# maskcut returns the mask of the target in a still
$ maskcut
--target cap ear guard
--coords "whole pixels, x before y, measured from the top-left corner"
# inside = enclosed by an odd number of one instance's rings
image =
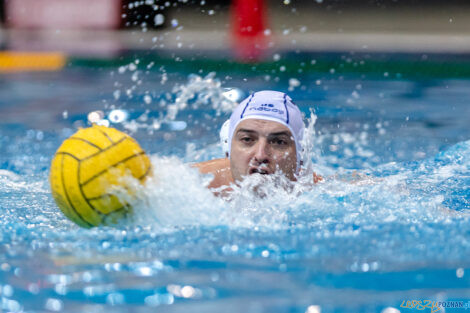
[[[228,139],[229,141],[229,136],[230,120],[226,120],[228,121],[225,121],[221,128],[219,135],[220,137],[220,141],[225,157],[228,157],[229,155],[229,144]]]

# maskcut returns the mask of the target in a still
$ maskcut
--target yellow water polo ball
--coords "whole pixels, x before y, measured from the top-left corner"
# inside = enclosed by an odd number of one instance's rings
[[[133,138],[124,133],[112,128],[94,125],[88,128],[81,129],[64,141],[55,154],[51,163],[50,176],[52,195],[61,211],[71,220],[80,226],[88,228],[95,226],[115,224],[130,213],[132,209],[126,202],[118,198],[112,188],[117,187],[126,190],[123,177],[131,175],[142,183],[151,171],[151,163],[145,152]]]

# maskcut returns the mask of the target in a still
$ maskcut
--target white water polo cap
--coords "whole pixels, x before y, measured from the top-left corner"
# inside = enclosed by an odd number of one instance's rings
[[[288,95],[282,92],[265,90],[254,93],[240,103],[234,110],[231,115],[227,128],[227,121],[222,128],[221,133],[221,137],[222,143],[227,140],[224,146],[225,151],[230,157],[231,145],[234,132],[241,121],[248,119],[257,119],[277,122],[285,126],[290,130],[296,145],[297,165],[297,170],[300,170],[300,162],[301,158],[300,153],[302,149],[301,143],[304,133],[305,126],[299,109]],[[228,127],[228,134],[226,132]]]

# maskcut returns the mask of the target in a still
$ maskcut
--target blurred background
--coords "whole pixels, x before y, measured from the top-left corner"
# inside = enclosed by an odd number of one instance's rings
[[[247,0],[179,0],[142,0],[138,1],[118,0],[0,0],[0,46],[3,50],[18,51],[51,51],[62,52],[72,56],[112,56],[131,49],[153,49],[156,53],[163,51],[182,50],[228,51],[230,55],[253,61],[270,51],[277,50],[339,51],[425,53],[455,53],[468,55],[470,48],[470,2],[462,0],[436,1],[422,0]],[[256,44],[243,42],[252,37],[256,37]]]

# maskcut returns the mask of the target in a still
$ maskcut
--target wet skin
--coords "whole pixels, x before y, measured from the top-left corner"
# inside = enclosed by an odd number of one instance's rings
[[[210,173],[214,175],[214,178],[208,187],[213,188],[228,186],[232,183],[243,180],[243,177],[252,174],[271,174],[277,172],[281,172],[291,180],[295,180],[295,172],[297,163],[295,142],[288,128],[281,124],[276,122],[254,119],[247,119],[240,123],[234,133],[231,149],[230,160],[226,158],[207,161],[192,165],[204,174]]]
[[[260,174],[272,174],[276,172],[281,172],[291,180],[295,180],[295,173],[297,162],[295,141],[289,129],[285,126],[277,122],[255,119],[246,119],[239,124],[234,133],[232,141],[230,157],[230,165],[232,177],[235,181],[241,181],[245,176],[257,173]]]

